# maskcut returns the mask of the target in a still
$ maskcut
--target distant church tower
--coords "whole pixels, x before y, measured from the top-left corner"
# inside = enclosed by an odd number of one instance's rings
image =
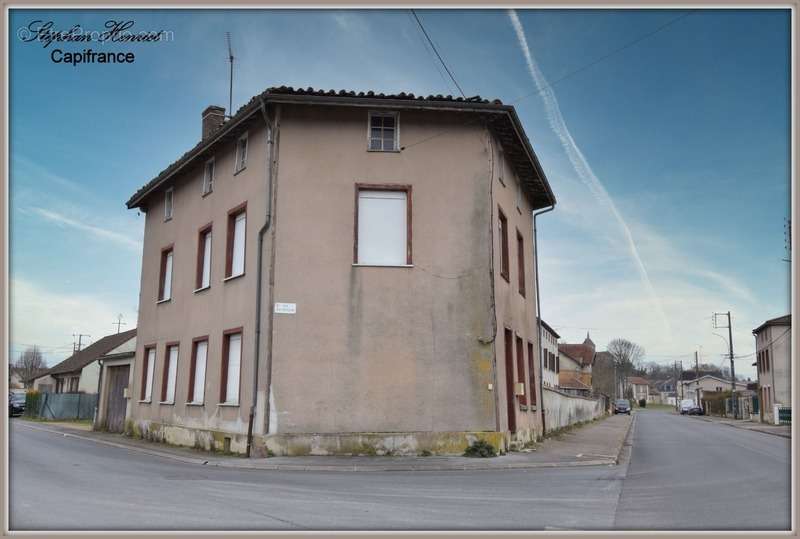
[[[584,340],[583,344],[590,347],[594,352],[595,348],[595,344],[591,339],[589,335],[589,333],[587,330],[587,335],[585,340]]]

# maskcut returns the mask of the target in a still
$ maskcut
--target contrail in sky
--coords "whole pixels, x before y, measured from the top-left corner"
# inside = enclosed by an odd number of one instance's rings
[[[607,191],[594,173],[572,137],[561,114],[559,105],[556,97],[532,55],[525,36],[524,30],[515,10],[509,10],[508,13],[527,63],[528,70],[543,99],[549,123],[551,127],[560,140],[562,145],[579,177],[598,201],[609,209],[616,219],[621,228],[631,255],[634,260],[642,281],[663,323],[668,336],[671,332],[670,325],[666,317],[660,300],[656,294],[646,269],[641,259],[629,228]]]

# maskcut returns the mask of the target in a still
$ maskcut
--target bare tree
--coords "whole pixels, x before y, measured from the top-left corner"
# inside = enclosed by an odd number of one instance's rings
[[[37,346],[32,346],[23,351],[13,366],[18,372],[22,380],[26,381],[32,377],[37,372],[47,367],[46,366],[42,353]]]
[[[644,349],[639,345],[625,339],[618,338],[611,341],[608,345],[607,350],[611,355],[616,366],[618,375],[622,382],[622,394],[627,395],[627,379],[633,372],[641,369],[642,359],[644,355]]]

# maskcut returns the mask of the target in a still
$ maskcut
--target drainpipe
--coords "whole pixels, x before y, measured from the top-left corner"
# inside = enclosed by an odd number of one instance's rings
[[[267,188],[265,220],[258,233],[256,290],[255,301],[256,305],[255,328],[255,339],[253,365],[252,399],[249,412],[248,425],[246,456],[250,458],[253,438],[253,428],[256,404],[259,372],[260,341],[261,331],[263,256],[263,243],[264,237],[271,224],[272,184],[273,138],[273,129],[267,111],[266,104],[262,98],[260,105],[260,110],[266,126],[267,134]],[[267,392],[267,401],[269,396]],[[267,411],[269,406],[267,402]]]
[[[553,205],[546,209],[537,213],[533,212],[533,251],[535,275],[536,293],[537,327],[538,331],[537,340],[539,352],[539,363],[540,371],[539,382],[540,410],[542,426],[542,435],[544,435],[546,429],[545,418],[543,384],[543,376],[544,372],[543,361],[542,331],[541,322],[542,319],[541,314],[539,277],[538,254],[538,245],[536,221],[538,216],[551,211],[555,209],[555,202]]]
[[[99,412],[101,400],[102,384],[103,362],[98,359],[99,371],[98,376],[98,380],[97,399],[95,407],[93,423],[94,428],[98,429]]]

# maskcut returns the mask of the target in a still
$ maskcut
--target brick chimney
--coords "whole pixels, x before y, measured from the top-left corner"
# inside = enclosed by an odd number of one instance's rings
[[[206,139],[209,135],[224,123],[225,119],[225,109],[222,107],[212,105],[205,109],[202,114],[202,139]]]

